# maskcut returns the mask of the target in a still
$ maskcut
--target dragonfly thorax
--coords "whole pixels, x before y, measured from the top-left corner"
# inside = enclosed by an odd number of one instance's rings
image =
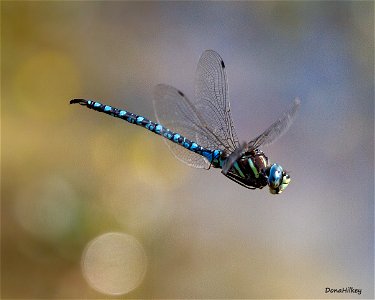
[[[262,151],[258,149],[256,149],[250,152],[246,152],[239,158],[234,162],[225,176],[242,185],[246,187],[251,189],[262,188],[268,184],[267,177],[266,173],[269,166],[268,159]]]
[[[249,152],[245,152],[241,157],[234,162],[225,176],[242,185],[248,188],[253,189],[259,188],[260,189],[268,185],[271,194],[280,194],[288,185],[290,181],[290,177],[279,164],[270,164],[267,157],[264,152],[258,149],[256,149]],[[226,160],[225,156],[222,160]]]

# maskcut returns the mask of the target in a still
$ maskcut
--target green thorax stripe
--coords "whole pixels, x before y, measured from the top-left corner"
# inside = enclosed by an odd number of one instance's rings
[[[245,176],[239,166],[237,162],[236,161],[233,165],[233,166],[238,173],[242,178],[245,178]]]
[[[251,158],[248,159],[248,160],[250,168],[251,168],[254,174],[255,178],[259,178],[259,173],[253,162]]]

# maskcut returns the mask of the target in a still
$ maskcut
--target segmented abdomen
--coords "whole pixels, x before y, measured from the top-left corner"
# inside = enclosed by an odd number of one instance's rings
[[[188,139],[166,128],[160,124],[151,121],[146,118],[124,110],[118,109],[108,105],[102,104],[98,102],[90,100],[80,99],[74,99],[70,101],[70,104],[78,103],[96,111],[105,113],[114,117],[116,117],[126,121],[132,124],[135,124],[144,127],[150,131],[162,136],[170,141],[180,145],[187,149],[203,156],[211,162],[218,159],[221,154],[221,150],[213,150],[207,149]]]

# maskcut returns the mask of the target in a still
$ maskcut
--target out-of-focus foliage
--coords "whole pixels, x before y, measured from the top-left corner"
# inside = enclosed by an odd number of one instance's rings
[[[123,298],[323,298],[335,296],[353,298],[351,294],[325,294],[325,288],[362,288],[362,294],[356,298],[373,298],[374,126],[374,108],[373,69],[374,64],[373,1],[285,2],[54,2],[1,2],[1,101],[2,156],[1,197],[1,292],[3,298],[101,298],[100,288],[85,280],[82,264],[89,242],[108,232],[121,232],[134,238],[140,243],[120,263],[132,257],[141,261],[133,270],[147,269],[140,286],[119,288],[123,291],[134,289]],[[262,150],[272,159],[291,171],[292,182],[283,194],[274,197],[267,190],[249,191],[228,180],[216,170],[207,171],[191,169],[174,159],[159,137],[134,126],[68,103],[71,98],[91,98],[153,118],[152,87],[159,83],[168,83],[181,89],[191,98],[194,94],[194,74],[199,55],[206,49],[213,49],[222,55],[227,67],[232,113],[238,133],[242,140],[253,138],[274,121],[296,95],[302,99],[300,114],[288,133],[274,145]],[[97,263],[119,263],[109,258],[121,252],[114,246],[114,253],[99,257]],[[109,286],[117,287],[127,281],[106,276]],[[147,264],[143,261],[142,250],[147,258]]]

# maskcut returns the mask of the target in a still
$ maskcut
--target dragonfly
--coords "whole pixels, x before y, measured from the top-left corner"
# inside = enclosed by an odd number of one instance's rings
[[[225,64],[220,55],[212,50],[207,50],[200,56],[196,72],[195,98],[192,102],[183,92],[169,85],[163,84],[157,85],[154,90],[154,106],[156,123],[140,115],[99,102],[86,99],[72,99],[69,104],[79,104],[93,110],[104,113],[142,127],[154,133],[163,137],[170,150],[177,159],[192,167],[210,169],[211,167],[221,169],[221,173],[238,184],[249,189],[261,189],[268,186],[271,194],[281,194],[292,180],[289,174],[280,164],[272,163],[260,148],[271,144],[283,135],[288,129],[294,120],[301,101],[297,97],[285,112],[261,134],[247,142],[239,142],[232,119],[228,94],[228,87]]]

